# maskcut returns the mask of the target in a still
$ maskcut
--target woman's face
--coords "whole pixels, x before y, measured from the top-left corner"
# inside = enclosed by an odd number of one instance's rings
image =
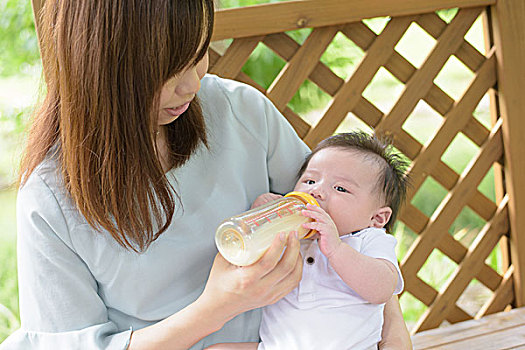
[[[207,71],[208,67],[208,53],[196,64],[189,66],[181,72],[167,81],[162,88],[160,96],[158,126],[166,125],[171,123],[187,110],[191,102],[200,88],[200,82]]]

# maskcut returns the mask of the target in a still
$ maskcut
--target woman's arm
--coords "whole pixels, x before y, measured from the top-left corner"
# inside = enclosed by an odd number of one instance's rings
[[[167,348],[188,349],[201,338],[221,328],[228,320],[245,311],[275,302],[293,289],[299,282],[302,272],[302,264],[299,252],[299,243],[296,237],[285,238],[277,236],[267,254],[257,263],[249,267],[239,268],[230,264],[220,256],[216,257],[205,290],[197,300],[179,312],[160,322],[132,333],[129,329],[122,330],[110,319],[108,308],[99,294],[98,284],[87,264],[75,250],[70,236],[71,232],[66,218],[71,217],[71,211],[64,213],[54,194],[38,175],[34,174],[18,194],[17,209],[18,239],[18,264],[22,328],[6,341],[6,349],[33,348],[76,348],[81,343],[85,349],[123,349],[127,346],[131,349]]]
[[[237,267],[227,262],[219,253],[216,257],[207,284],[203,293],[195,302],[179,312],[154,325],[133,332],[128,349],[186,349],[204,337],[220,329],[226,322],[243,312],[273,303],[285,296],[298,284],[302,275],[302,262],[299,252],[299,242],[297,237],[291,235],[287,238],[283,235],[278,235],[265,255],[255,264],[245,267]],[[286,251],[280,256],[286,244]]]
[[[392,349],[399,350],[412,349],[412,345],[410,335],[404,321],[397,295],[395,295],[385,304],[384,313],[384,322],[382,330],[382,339],[378,345],[380,350],[388,350]]]
[[[252,342],[250,343],[223,343],[215,344],[209,347],[205,348],[205,350],[257,350],[258,346],[258,343]]]
[[[71,238],[71,226],[67,219],[73,216],[75,212],[62,210],[63,198],[55,196],[54,188],[52,180],[56,174],[45,165],[42,170],[33,172],[19,192],[17,199],[17,254],[21,328],[8,338],[2,345],[2,349],[27,349],[78,348],[80,343],[86,349],[123,349],[128,342],[131,333],[129,329],[122,330],[108,317],[108,309],[98,293],[98,285],[86,262],[81,259]],[[45,175],[47,182],[43,181]]]

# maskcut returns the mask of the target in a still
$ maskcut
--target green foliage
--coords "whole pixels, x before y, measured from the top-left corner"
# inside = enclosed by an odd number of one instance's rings
[[[286,63],[284,60],[263,44],[259,44],[241,70],[252,78],[266,90]],[[320,60],[341,77],[345,78],[347,73],[355,63],[360,53],[356,45],[339,33],[334,40],[329,46]],[[315,84],[307,80],[301,86],[289,103],[289,107],[294,111],[301,114],[314,110],[321,109],[327,104],[330,99],[329,95],[324,92]],[[217,8],[228,8],[278,2],[285,0],[219,0]],[[312,30],[308,28],[291,31],[286,34],[300,44],[302,44],[310,34]]]
[[[0,76],[8,76],[22,73],[29,67],[37,63],[39,59],[39,55],[38,46],[33,19],[32,9],[30,1],[11,0],[0,0],[0,13],[2,14],[0,18],[0,48]]]
[[[0,191],[0,207],[3,208],[0,212],[0,287],[0,343],[11,333],[20,326],[18,302],[18,288],[16,270],[16,226],[13,218],[15,217],[15,206],[16,190],[9,190],[7,191]]]
[[[0,149],[2,150],[0,153],[0,195],[4,189],[12,188],[16,182],[18,165],[21,153],[21,148],[25,135],[28,111],[24,110],[17,113],[9,114],[4,114],[0,109]],[[0,231],[0,236],[3,231]]]
[[[216,7],[219,8],[226,8],[241,7],[254,5],[268,3],[280,2],[281,1],[287,1],[285,0],[220,0],[216,1]]]
[[[0,291],[0,343],[10,334],[20,327],[20,322],[18,306],[18,289],[16,271],[15,239],[13,239],[9,242],[2,238],[0,238],[0,243],[2,247],[0,250],[0,260],[4,266],[0,271],[0,285],[2,285],[2,289]]]
[[[3,136],[7,136],[11,133],[19,134],[26,130],[27,122],[27,117],[26,117],[29,112],[28,108],[21,110],[11,114],[3,113],[0,109],[0,131],[1,129],[0,135]]]
[[[259,44],[243,67],[243,72],[250,76],[256,82],[264,88],[267,89],[286,63],[283,59],[263,44]],[[330,68],[335,74],[344,79],[362,54],[359,48],[342,34],[338,33],[321,58],[321,62]],[[300,87],[289,103],[290,108],[297,113],[304,113],[323,108],[330,101],[330,96],[309,80],[306,80]],[[301,45],[311,33],[313,29],[302,29],[292,31],[285,33]]]
[[[458,11],[458,8],[452,8],[450,9],[445,9],[437,11],[437,13],[444,21],[448,23],[454,18]]]

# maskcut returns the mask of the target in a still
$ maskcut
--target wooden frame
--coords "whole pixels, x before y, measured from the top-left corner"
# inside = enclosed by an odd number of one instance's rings
[[[389,16],[393,17],[431,12],[441,9],[457,7],[463,8],[495,4],[496,0],[428,0],[424,1],[404,0],[389,1],[385,0],[353,0],[349,1],[333,0],[297,0],[274,4],[265,4],[242,8],[219,10],[216,19],[216,23],[212,40],[221,40],[231,38],[247,37],[282,32],[307,27],[319,27],[357,21],[366,18]]]
[[[520,140],[525,131],[525,122],[522,116],[525,106],[525,100],[521,94],[525,85],[525,70],[522,65],[525,57],[525,24],[523,20],[525,12],[525,2],[518,0],[506,0],[498,1],[496,5],[491,7],[492,30],[497,59],[499,102],[501,117],[503,121],[503,139],[505,147],[505,181],[507,192],[512,199],[509,203],[509,216],[511,232],[510,237],[510,249],[512,265],[514,269],[514,282],[516,305],[521,306],[525,305],[525,235],[522,228],[525,223],[525,175],[525,157],[521,151]]]
[[[413,332],[437,327],[445,321],[453,323],[479,317],[512,307],[525,305],[525,235],[521,231],[525,222],[525,194],[525,153],[520,150],[520,140],[525,134],[525,119],[520,116],[525,108],[525,68],[522,62],[525,52],[525,3],[521,0],[342,0],[302,0],[217,11],[213,40],[234,39],[223,51],[210,49],[210,72],[251,84],[268,96],[292,124],[300,136],[311,146],[335,132],[350,111],[377,132],[391,136],[397,148],[413,161],[410,171],[414,187],[408,192],[408,202],[398,218],[418,236],[401,262],[406,291],[428,307],[414,327]],[[343,80],[319,59],[337,33],[341,33],[362,50],[364,55],[351,76]],[[289,102],[305,80],[310,80],[332,98],[317,125],[311,124],[290,108]],[[241,70],[259,44],[264,44],[287,63],[266,90]],[[384,68],[404,85],[403,92],[390,111],[385,112],[363,97],[363,92],[380,68]],[[422,66],[416,67],[394,49],[408,27],[415,23],[437,41]],[[456,56],[475,76],[461,98],[454,99],[435,84],[434,79],[451,56]],[[425,101],[444,121],[429,141],[422,143],[402,127],[420,101]],[[418,274],[430,255],[437,250],[458,265],[451,277],[438,290],[427,283]],[[457,173],[441,159],[456,135],[462,133],[478,148],[478,152],[464,171]],[[467,206],[487,223],[468,247],[447,232],[458,214]],[[410,201],[430,177],[448,192],[445,197],[431,215],[426,215]],[[475,315],[469,314],[456,303],[473,279],[482,283],[493,294]],[[487,47],[487,54],[480,53],[463,37],[480,15],[484,17]],[[486,128],[472,114],[481,98],[488,93],[491,97],[492,127]],[[509,248],[503,271],[496,271],[484,261],[498,243]],[[492,166],[496,169],[496,201],[492,200],[479,191],[478,185]],[[391,19],[379,34],[374,33],[362,19],[389,15]],[[302,28],[314,29],[303,43],[298,43],[284,32]],[[436,9],[460,8],[449,24],[435,14]],[[33,0],[37,28],[38,16],[43,0]]]

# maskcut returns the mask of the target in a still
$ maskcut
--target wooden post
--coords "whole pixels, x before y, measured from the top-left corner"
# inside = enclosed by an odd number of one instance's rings
[[[499,205],[505,196],[504,169],[502,165],[496,162],[493,167],[494,176],[495,198],[497,204]],[[494,45],[494,39],[490,9],[488,7],[483,13],[483,26],[485,46],[485,52],[489,52]],[[507,236],[502,236],[499,242],[502,268],[503,273],[507,272],[511,265],[510,258],[509,240]],[[500,111],[498,95],[495,85],[494,89],[490,89],[488,93],[490,101],[489,103],[491,120],[492,125],[495,125],[500,116],[499,109]]]
[[[510,238],[511,261],[514,268],[514,283],[516,302],[516,306],[525,306],[525,300],[525,175],[525,152],[523,152],[523,140],[525,133],[525,99],[523,95],[525,88],[525,68],[523,64],[525,53],[525,4],[524,0],[500,0],[491,7],[491,17],[494,39],[496,47],[500,115],[503,120],[503,136],[505,159],[505,183],[507,192],[509,196],[509,216],[511,232]]]

